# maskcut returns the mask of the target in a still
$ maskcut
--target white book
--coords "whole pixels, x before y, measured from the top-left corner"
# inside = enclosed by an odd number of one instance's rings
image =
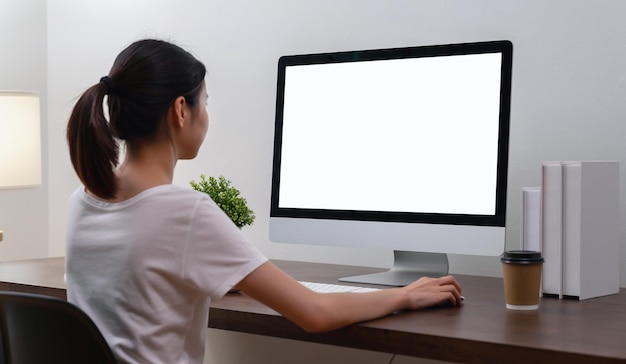
[[[522,187],[521,206],[521,221],[520,225],[521,237],[521,246],[522,250],[541,251],[541,187]]]
[[[562,253],[563,295],[575,296],[582,300],[619,292],[619,163],[614,161],[573,161],[563,163],[563,206]]]
[[[542,290],[544,294],[553,294],[562,297],[562,167],[561,162],[546,161],[542,163],[541,202],[541,249],[544,260],[542,276]]]

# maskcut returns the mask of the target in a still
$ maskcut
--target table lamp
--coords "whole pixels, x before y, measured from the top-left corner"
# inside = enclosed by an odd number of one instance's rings
[[[34,92],[12,91],[0,91],[0,189],[9,189],[36,186],[41,184],[41,149],[40,126],[40,102],[38,94]],[[0,242],[4,235],[0,229]]]

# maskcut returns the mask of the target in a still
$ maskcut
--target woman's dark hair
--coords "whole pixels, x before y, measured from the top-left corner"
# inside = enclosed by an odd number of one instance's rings
[[[118,184],[114,170],[117,166],[119,149],[117,139],[126,140],[129,144],[136,140],[148,140],[154,137],[169,108],[177,97],[184,96],[186,102],[192,106],[196,105],[206,73],[206,67],[188,52],[177,46],[166,41],[149,39],[135,42],[122,51],[116,59],[108,75],[102,78],[99,83],[86,90],[76,103],[69,119],[67,130],[67,136],[72,164],[79,178],[88,190],[99,197],[109,199],[114,197],[118,189]],[[106,120],[103,108],[104,95],[108,96],[107,102],[110,122]]]

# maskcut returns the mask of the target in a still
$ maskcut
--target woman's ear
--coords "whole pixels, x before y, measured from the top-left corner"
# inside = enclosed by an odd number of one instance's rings
[[[179,127],[183,126],[186,115],[186,99],[182,96],[178,96],[175,100],[170,108],[169,115],[170,123]]]

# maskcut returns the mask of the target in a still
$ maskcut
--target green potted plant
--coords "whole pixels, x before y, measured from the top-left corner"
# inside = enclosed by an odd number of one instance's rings
[[[217,178],[210,176],[207,180],[206,175],[201,174],[199,183],[193,180],[189,182],[193,189],[200,192],[207,193],[216,204],[221,208],[237,227],[241,228],[247,225],[251,225],[255,219],[255,215],[253,211],[247,207],[247,200],[240,195],[240,191],[232,185],[232,182],[221,175]]]

